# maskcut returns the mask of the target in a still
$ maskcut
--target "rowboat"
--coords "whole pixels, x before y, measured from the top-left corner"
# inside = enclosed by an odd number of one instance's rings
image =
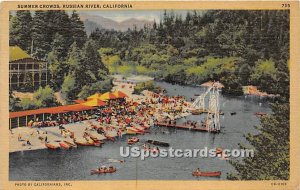
[[[130,130],[127,129],[126,132],[126,134],[135,135],[137,134],[137,132]]]
[[[135,129],[132,127],[128,127],[127,129],[126,127],[127,133],[128,134],[143,134],[146,132],[142,131],[139,131]]]
[[[222,174],[221,173],[220,171],[212,172],[200,172],[195,171],[191,174],[194,176],[198,176],[197,177],[199,176],[208,177],[218,177]]]
[[[114,169],[104,170],[97,170],[99,169],[95,170],[91,170],[91,175],[96,174],[102,174],[111,173],[115,173],[117,171],[116,168],[112,168]]]
[[[114,142],[115,140],[115,138],[105,134],[104,137],[105,135],[106,139]]]
[[[159,153],[159,150],[155,148],[145,148],[144,146],[144,150],[147,151],[154,153]]]
[[[133,138],[129,138],[127,143],[130,145],[134,144],[138,142],[139,142],[139,138],[135,137],[131,137]]]
[[[64,140],[64,143],[68,145],[73,148],[77,148],[77,145],[74,143]]]
[[[63,142],[60,142],[59,144],[62,149],[68,150],[70,147],[69,145]]]
[[[147,142],[154,145],[166,147],[169,147],[169,143],[159,141],[153,140],[148,140]]]
[[[145,133],[145,132],[144,128],[137,126],[132,126],[132,128],[138,132]]]
[[[90,141],[85,141],[75,140],[75,142],[77,145],[84,146],[101,146],[101,143],[96,141],[96,142],[92,140]]]
[[[45,146],[49,149],[56,150],[60,148],[61,147],[53,144],[47,143],[45,143]]]
[[[207,110],[197,109],[193,110],[191,110],[192,115],[199,115],[203,113],[207,113]]]

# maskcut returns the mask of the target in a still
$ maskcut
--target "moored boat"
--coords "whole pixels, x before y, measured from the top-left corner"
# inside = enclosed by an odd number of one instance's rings
[[[89,141],[91,142],[80,140],[75,140],[75,142],[77,145],[84,146],[95,146],[95,145],[94,141]]]
[[[113,169],[103,170],[99,169],[101,170],[97,169],[95,170],[91,170],[91,175],[96,174],[102,174],[111,173],[115,173],[117,171],[116,168],[111,168]]]
[[[127,143],[130,145],[132,145],[138,142],[139,142],[139,138],[135,137],[132,137],[128,139]]]
[[[126,128],[127,134],[143,134],[146,132],[139,131],[135,129],[132,127],[128,127]]]
[[[169,147],[169,143],[159,141],[153,140],[148,140],[147,142],[154,145],[166,147]]]
[[[114,142],[115,140],[115,138],[106,134],[104,135],[106,138],[106,139]]]
[[[74,143],[64,140],[64,143],[68,145],[73,148],[77,148],[77,145]]]
[[[263,112],[256,112],[255,115],[258,116],[264,116],[268,114],[264,112]]]
[[[71,147],[69,145],[63,142],[59,142],[60,147],[63,149],[67,150]]]
[[[49,143],[45,143],[45,146],[49,149],[56,150],[60,148],[60,146]]]
[[[203,113],[207,113],[207,110],[197,109],[193,109],[195,110],[191,110],[192,115],[199,115]]]
[[[194,176],[198,176],[209,177],[218,177],[222,174],[221,173],[220,171],[212,172],[201,172],[195,171],[191,174]]]

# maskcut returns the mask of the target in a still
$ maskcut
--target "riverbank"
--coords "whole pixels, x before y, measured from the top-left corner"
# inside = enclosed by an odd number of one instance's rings
[[[129,118],[133,120],[134,125],[140,124],[139,119],[143,121],[145,125],[152,126],[155,120],[161,120],[167,117],[172,120],[178,119],[186,116],[190,114],[189,109],[191,104],[182,99],[175,99],[171,97],[167,97],[169,103],[165,104],[156,102],[162,95],[158,96],[154,96],[154,93],[146,90],[142,92],[142,95],[133,94],[135,82],[122,81],[117,76],[114,81],[114,85],[113,90],[120,90],[129,96],[125,101],[133,103],[136,102],[138,106],[133,107],[131,104],[129,108],[134,108],[137,112],[138,116],[131,117],[127,115],[122,119]],[[71,142],[74,140],[70,138],[70,135],[63,133],[58,126],[55,127],[45,127],[39,128],[21,127],[12,129],[10,136],[10,152],[42,149],[46,148],[45,141],[50,142],[54,145],[59,146],[59,142],[67,141]],[[99,140],[104,140],[107,138],[103,135],[98,133],[91,128],[91,124],[99,127],[103,126],[106,134],[109,134],[110,137],[117,137],[120,130],[124,129],[124,125],[120,122],[118,117],[112,116],[109,124],[99,122],[94,119],[91,119],[79,122],[64,125],[65,131],[71,131],[77,139],[82,139],[83,134],[88,131],[90,133]],[[136,80],[141,81],[154,80],[148,77],[134,76],[129,79],[132,81]],[[122,135],[126,135],[126,131],[122,130]],[[181,110],[175,113],[170,110]]]

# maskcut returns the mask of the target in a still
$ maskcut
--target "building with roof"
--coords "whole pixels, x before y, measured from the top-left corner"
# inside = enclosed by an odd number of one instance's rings
[[[27,91],[32,91],[39,88],[41,86],[46,86],[48,82],[47,62],[33,58],[20,48],[21,47],[15,46],[11,46],[9,49],[9,84],[10,90]]]

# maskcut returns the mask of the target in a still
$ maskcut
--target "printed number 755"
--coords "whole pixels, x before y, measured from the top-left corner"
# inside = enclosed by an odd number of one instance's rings
[[[290,4],[286,3],[284,3],[283,5],[282,3],[282,8],[290,8]]]

